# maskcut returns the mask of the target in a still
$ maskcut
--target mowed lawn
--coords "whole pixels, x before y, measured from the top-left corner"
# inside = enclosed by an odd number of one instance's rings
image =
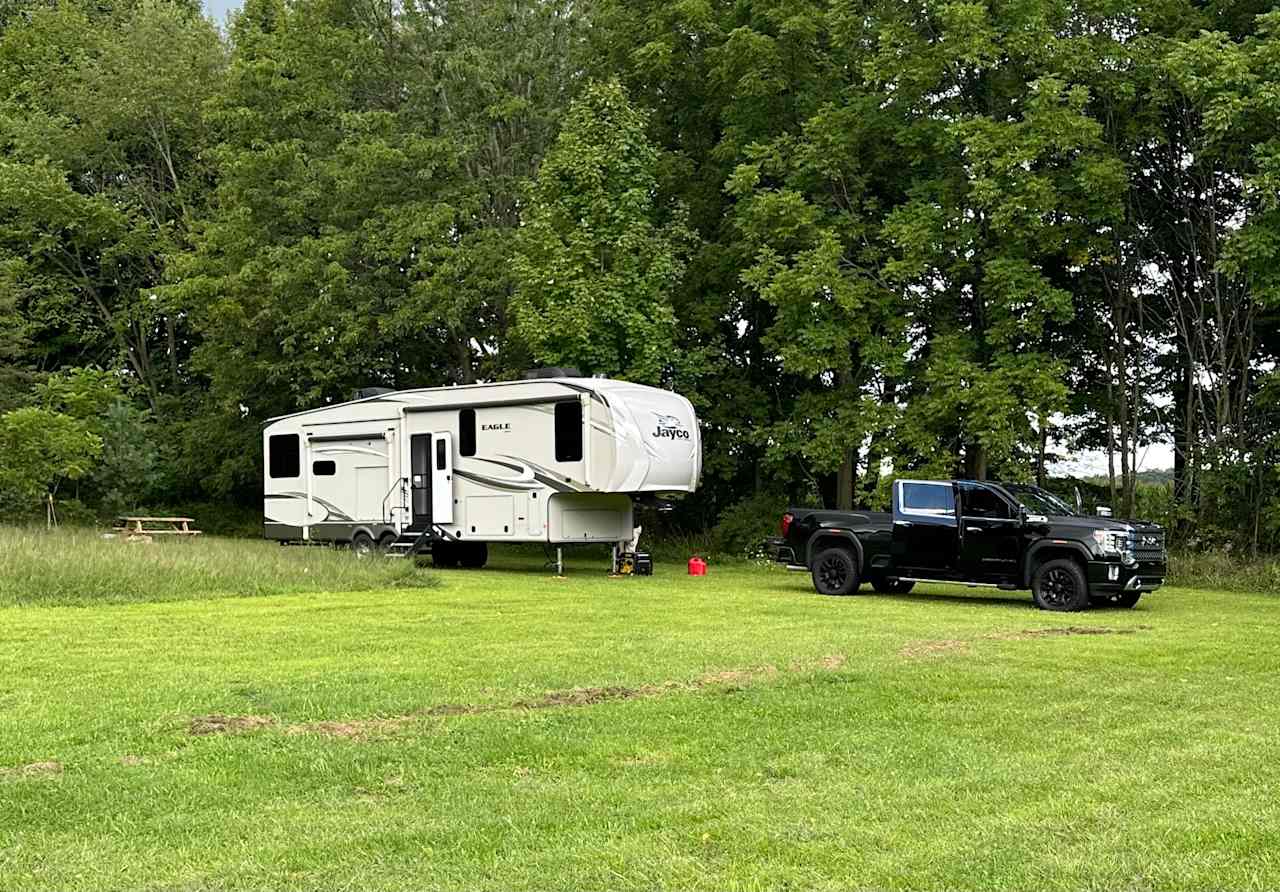
[[[487,571],[440,571],[438,587],[108,605],[0,607],[0,889],[229,888],[779,889],[784,888],[1280,888],[1280,597],[1164,589],[1136,608],[1068,615],[1039,613],[1023,594],[924,586],[912,596],[817,597],[806,577],[766,566],[713,564],[708,578],[687,578],[683,566],[660,562],[653,578],[606,579],[600,559],[573,562],[568,579],[554,579],[535,556],[498,554]]]

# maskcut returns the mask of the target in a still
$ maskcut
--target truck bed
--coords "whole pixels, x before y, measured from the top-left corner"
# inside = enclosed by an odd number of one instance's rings
[[[888,512],[846,511],[817,508],[789,508],[788,512],[794,517],[793,524],[803,525],[810,529],[825,525],[843,526],[849,528],[881,530],[888,531],[892,529],[892,514]]]

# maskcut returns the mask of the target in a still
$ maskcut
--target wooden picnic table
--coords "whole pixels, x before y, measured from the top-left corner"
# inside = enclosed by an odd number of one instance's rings
[[[192,517],[180,517],[122,516],[116,519],[115,529],[132,536],[170,535],[185,536],[197,536],[201,534],[201,530],[190,528],[195,521]]]

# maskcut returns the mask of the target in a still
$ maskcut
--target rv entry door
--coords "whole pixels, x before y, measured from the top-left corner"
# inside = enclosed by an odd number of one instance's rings
[[[410,461],[411,519],[410,530],[421,530],[432,524],[432,479],[433,475],[432,434],[413,434],[410,439]]]
[[[431,485],[432,503],[432,521],[437,524],[448,524],[453,522],[453,489],[451,481],[452,473],[452,435],[446,432],[434,434],[434,460]]]

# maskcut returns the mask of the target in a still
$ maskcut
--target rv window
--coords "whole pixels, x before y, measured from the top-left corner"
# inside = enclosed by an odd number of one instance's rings
[[[570,462],[581,461],[583,456],[582,405],[576,400],[557,402],[555,406],[555,459],[560,462]]]
[[[459,455],[464,456],[474,456],[476,451],[476,414],[474,409],[466,408],[459,411]]]
[[[446,447],[446,443],[444,439],[436,438],[436,466],[437,470],[445,470],[447,460]]]
[[[300,476],[300,440],[297,434],[270,436],[268,443],[268,460],[269,476],[274,479],[285,478],[295,478]]]
[[[318,460],[313,462],[312,469],[313,476],[334,476],[336,473],[336,463],[331,460]]]

